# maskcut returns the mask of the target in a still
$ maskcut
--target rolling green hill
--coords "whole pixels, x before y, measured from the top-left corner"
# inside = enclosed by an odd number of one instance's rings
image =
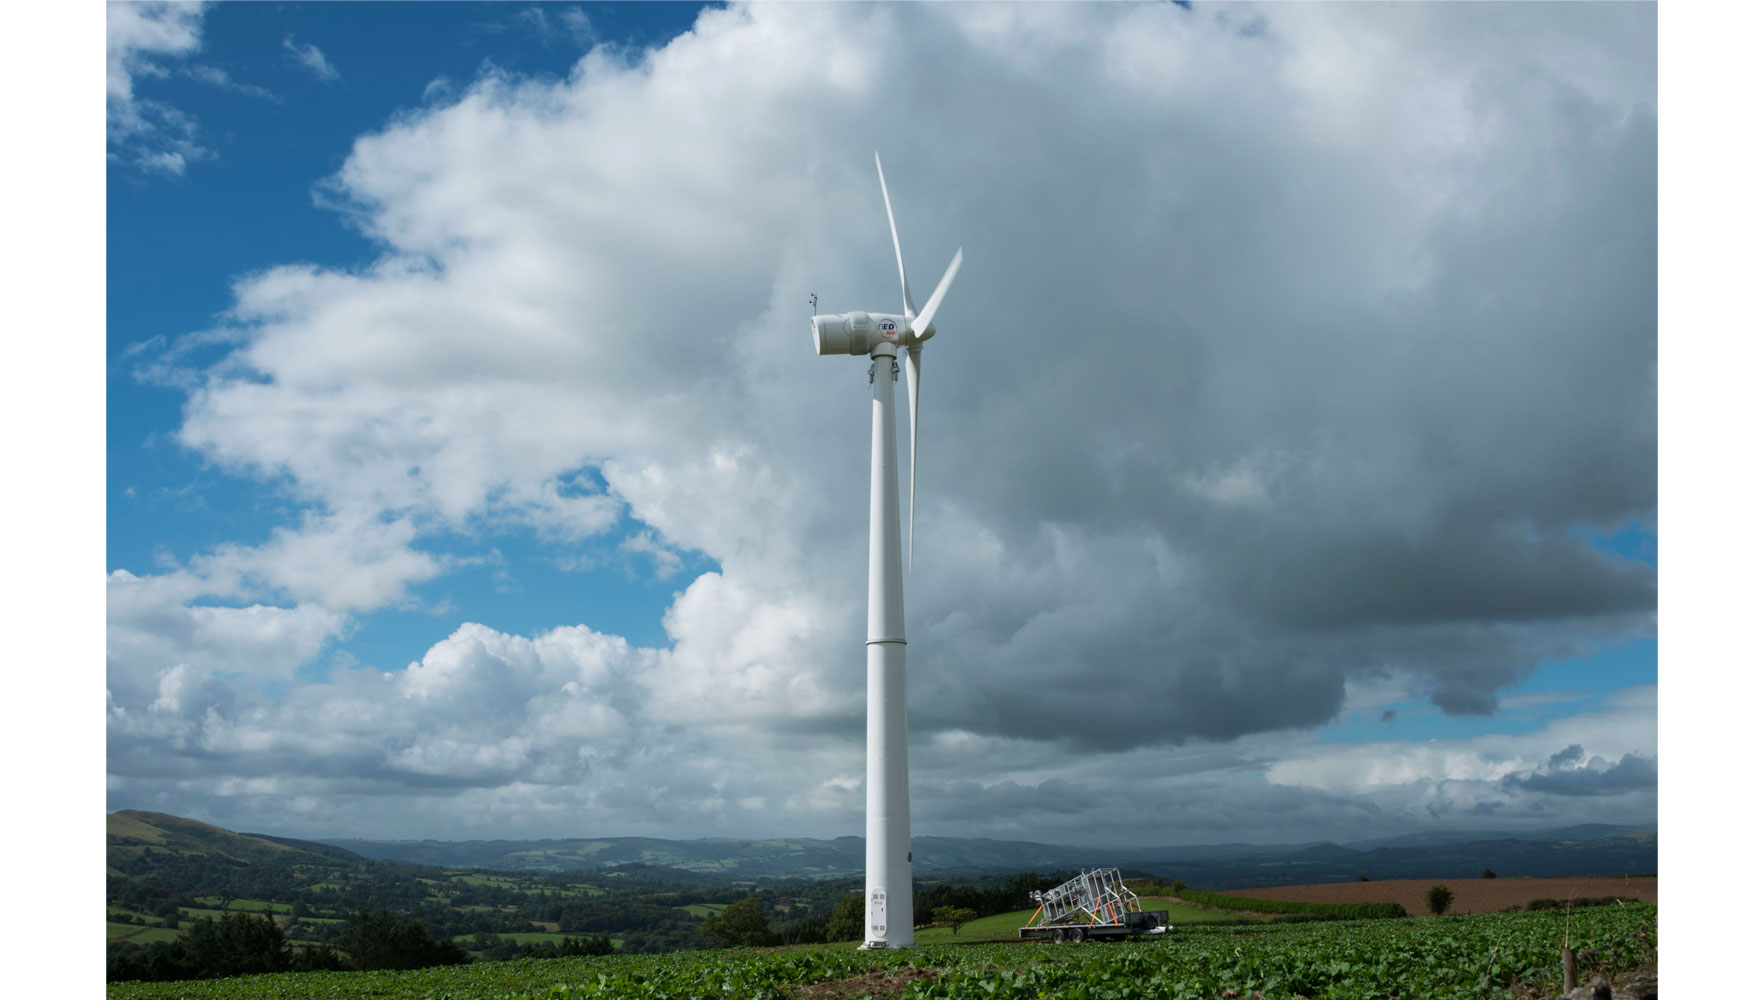
[[[107,815],[107,853],[110,867],[122,869],[143,856],[155,854],[209,857],[243,863],[349,863],[365,860],[356,854],[331,845],[270,836],[233,832],[193,820],[160,813],[132,810],[122,810]]]

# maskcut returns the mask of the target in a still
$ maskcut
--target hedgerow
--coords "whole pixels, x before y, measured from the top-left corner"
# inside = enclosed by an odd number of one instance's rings
[[[1261,899],[1233,896],[1186,888],[1178,891],[1174,894],[1189,903],[1250,912],[1281,914],[1304,914],[1340,919],[1386,919],[1406,917],[1408,913],[1400,903],[1328,903]]]
[[[1531,900],[1524,909],[1532,911],[1555,909],[1588,907],[1612,905],[1618,903],[1638,902],[1638,898],[1632,897],[1591,897],[1562,900],[1544,897]]]

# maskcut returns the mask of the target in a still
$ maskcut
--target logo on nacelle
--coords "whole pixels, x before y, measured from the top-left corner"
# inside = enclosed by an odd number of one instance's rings
[[[891,320],[884,320],[879,325],[881,335],[885,338],[893,338],[897,332],[897,324]]]

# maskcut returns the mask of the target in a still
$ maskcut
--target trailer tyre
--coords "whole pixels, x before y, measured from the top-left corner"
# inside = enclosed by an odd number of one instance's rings
[[[1071,938],[1076,943],[1082,943],[1086,938],[1086,933],[1082,928],[1077,928],[1071,931]]]
[[[1062,943],[1065,939],[1065,932],[1061,927],[1053,930],[1051,937],[1051,940],[1055,943]]]

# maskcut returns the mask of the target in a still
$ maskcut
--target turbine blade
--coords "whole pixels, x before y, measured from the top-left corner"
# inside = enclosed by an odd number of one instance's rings
[[[908,516],[908,549],[907,556],[908,568],[915,568],[915,511],[919,402],[921,371],[921,345],[914,344],[906,350],[906,372],[910,409],[910,432],[911,436],[910,459],[910,512]]]
[[[909,291],[909,284],[906,276],[900,244],[882,169],[878,151],[875,158],[883,196],[894,244],[902,286],[902,298],[906,316],[910,318],[916,314]]]
[[[922,311],[912,322],[912,328],[920,340],[927,339],[927,331],[949,287],[953,281],[962,262],[962,250],[958,248],[941,280]]]

